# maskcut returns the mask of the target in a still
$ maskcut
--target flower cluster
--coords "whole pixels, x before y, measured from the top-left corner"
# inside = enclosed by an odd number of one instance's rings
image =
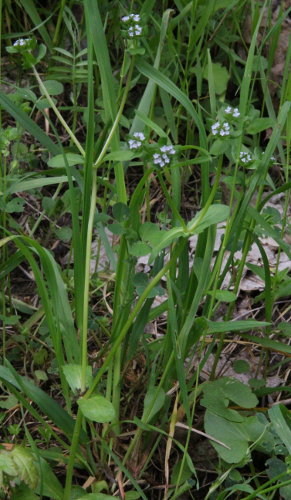
[[[172,145],[167,146],[165,145],[160,148],[160,153],[155,153],[153,156],[153,162],[155,165],[159,165],[160,167],[164,167],[165,165],[170,163],[170,159],[169,155],[171,156],[175,154],[176,152]]]
[[[140,15],[136,14],[131,14],[121,17],[121,21],[125,23],[127,28],[127,35],[131,38],[133,38],[142,34],[142,28],[139,23],[140,21]]]
[[[134,139],[129,139],[128,141],[129,149],[136,149],[140,148],[145,139],[145,137],[143,133],[141,132],[135,132],[133,135]]]
[[[230,126],[228,122],[225,122],[221,123],[218,121],[211,126],[211,131],[213,135],[215,135],[226,136],[230,134]]]
[[[227,106],[224,111],[225,113],[230,115],[235,118],[239,117],[240,116],[240,112],[239,112],[238,108],[232,108],[231,106]]]
[[[249,153],[245,152],[240,152],[239,157],[241,162],[244,163],[248,163],[252,161],[253,159],[251,155]]]
[[[31,40],[31,38],[29,38],[25,39],[21,38],[17,40],[13,43],[14,48],[15,47],[26,46]]]

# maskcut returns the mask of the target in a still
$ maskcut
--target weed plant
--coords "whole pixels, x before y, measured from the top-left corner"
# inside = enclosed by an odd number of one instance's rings
[[[0,499],[162,499],[291,498],[290,462],[291,444],[288,377],[290,296],[290,267],[281,268],[281,254],[291,258],[288,214],[290,195],[291,84],[290,69],[291,45],[287,49],[284,68],[275,93],[272,89],[273,62],[290,12],[283,4],[274,12],[274,2],[247,0],[198,0],[116,2],[104,0],[65,1],[1,0],[1,16],[1,218],[1,394]],[[264,283],[259,292],[247,294],[248,309],[240,314],[242,300],[246,297],[240,286],[247,267]],[[226,345],[233,346],[233,375],[222,373]],[[277,264],[270,264],[266,238],[276,243]],[[251,369],[253,358],[259,359],[254,377],[238,378]],[[270,388],[267,379],[278,370],[282,380]],[[258,251],[258,263],[249,263],[247,257],[254,246]],[[280,211],[267,205],[272,199],[284,200]],[[248,352],[248,359],[241,359],[240,352]]]

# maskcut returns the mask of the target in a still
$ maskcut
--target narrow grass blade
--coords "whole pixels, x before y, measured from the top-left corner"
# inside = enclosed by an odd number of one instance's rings
[[[52,41],[48,32],[42,21],[36,8],[33,0],[20,0],[21,3],[26,12],[33,22],[35,26],[35,27],[39,32],[45,44],[50,48],[52,44]]]
[[[144,115],[147,116],[149,112],[153,99],[155,95],[156,84],[153,80],[149,80],[146,87],[140,102],[137,110]],[[171,9],[167,9],[163,14],[161,25],[159,42],[154,63],[154,68],[158,69],[160,65],[161,57],[166,35],[170,15],[172,11]],[[130,134],[133,134],[135,132],[144,130],[144,124],[141,120],[137,114],[134,119],[130,130]]]
[[[268,411],[271,421],[273,424],[278,435],[285,445],[288,450],[289,454],[291,454],[291,437],[290,420],[290,416],[287,409],[281,405],[277,404],[279,405],[275,405]],[[284,411],[289,419],[289,426],[287,423],[283,415]]]

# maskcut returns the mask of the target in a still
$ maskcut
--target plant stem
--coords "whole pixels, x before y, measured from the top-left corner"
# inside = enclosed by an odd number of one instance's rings
[[[69,135],[73,142],[75,144],[82,156],[85,156],[85,151],[76,137],[58,110],[42,81],[35,67],[36,66],[32,66],[33,71],[42,92],[45,95],[57,117]]]

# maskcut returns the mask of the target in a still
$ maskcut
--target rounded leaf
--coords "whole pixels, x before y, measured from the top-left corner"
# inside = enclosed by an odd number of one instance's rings
[[[92,421],[100,423],[104,423],[111,422],[115,417],[115,411],[112,403],[102,396],[101,395],[97,395],[88,399],[80,398],[77,402],[84,416],[88,419]]]

